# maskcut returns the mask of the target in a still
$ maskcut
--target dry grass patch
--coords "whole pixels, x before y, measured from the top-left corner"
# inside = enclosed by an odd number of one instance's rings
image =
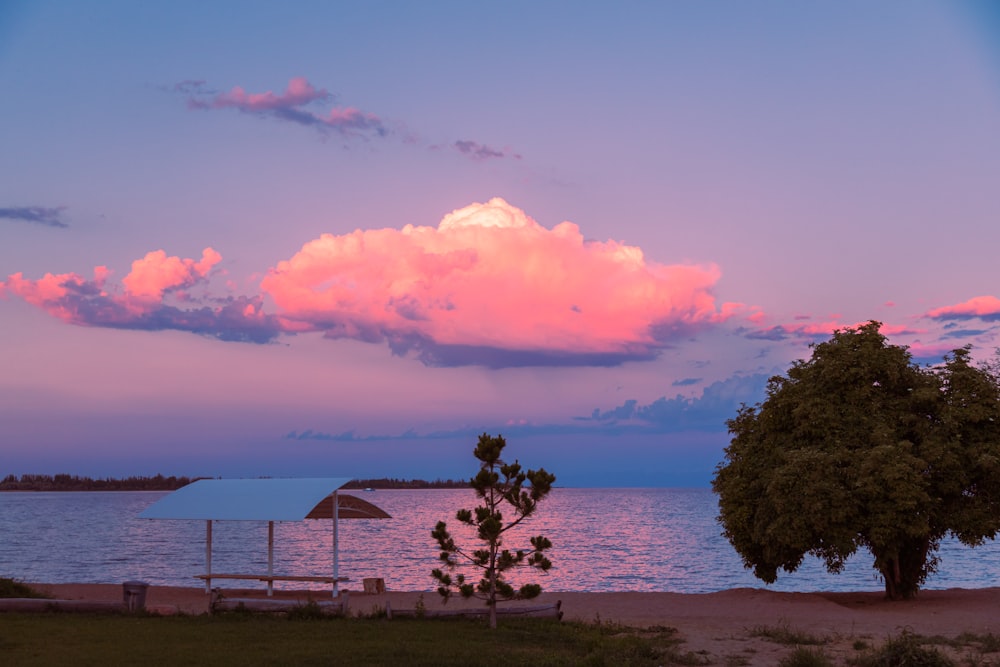
[[[824,637],[820,637],[799,631],[790,629],[786,624],[782,626],[757,626],[752,629],[748,633],[750,637],[762,638],[779,644],[793,646],[819,646],[829,643],[831,639]]]

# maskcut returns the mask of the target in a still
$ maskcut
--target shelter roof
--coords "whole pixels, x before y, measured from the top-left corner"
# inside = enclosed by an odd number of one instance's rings
[[[352,478],[290,478],[286,479],[207,479],[199,480],[181,488],[155,502],[139,514],[139,518],[156,519],[249,520],[278,521],[300,521],[305,519],[321,502],[348,482]]]
[[[389,514],[377,506],[353,495],[337,493],[338,518],[343,519],[353,518],[370,519],[381,519],[392,518]],[[333,499],[332,495],[321,500],[305,518],[309,519],[331,519],[333,515]]]

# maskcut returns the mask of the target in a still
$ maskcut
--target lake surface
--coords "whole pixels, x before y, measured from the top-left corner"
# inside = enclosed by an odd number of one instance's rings
[[[557,489],[540,505],[537,515],[506,546],[526,547],[529,535],[543,534],[553,542],[553,568],[547,576],[531,572],[523,581],[539,581],[549,591],[664,591],[698,593],[737,587],[766,587],[743,568],[734,550],[720,534],[715,496],[707,489]],[[137,515],[166,492],[0,492],[0,575],[30,582],[71,583],[115,583],[137,579],[158,585],[197,586],[194,576],[205,570],[205,523],[201,521],[142,520]],[[380,577],[394,590],[434,590],[430,571],[438,565],[436,544],[429,535],[438,520],[446,520],[460,545],[473,545],[454,518],[456,509],[476,506],[471,490],[383,490],[356,494],[391,513],[390,520],[340,520],[340,573],[353,579],[352,589],[365,577]],[[331,526],[329,520],[275,523],[275,572],[283,574],[328,574],[331,570]],[[213,572],[267,572],[267,523],[223,521],[213,526]],[[950,540],[941,549],[939,571],[928,580],[926,588],[973,588],[999,585],[1000,546],[993,542],[972,550]],[[843,590],[883,590],[866,552],[856,556],[841,575],[827,574],[816,560],[809,557],[797,573],[781,575],[771,590],[792,591]]]

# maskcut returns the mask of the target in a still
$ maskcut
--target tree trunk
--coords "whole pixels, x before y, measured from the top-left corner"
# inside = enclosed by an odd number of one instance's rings
[[[915,539],[906,541],[903,547],[898,552],[891,554],[876,554],[876,566],[884,580],[886,598],[892,600],[901,600],[912,599],[917,593],[927,574],[926,565],[929,543],[928,539]]]
[[[496,548],[493,546],[491,555],[489,576],[490,578],[490,588],[488,601],[489,607],[489,628],[495,630],[497,627],[496,599],[497,593],[497,589],[496,585],[497,581],[496,562]]]

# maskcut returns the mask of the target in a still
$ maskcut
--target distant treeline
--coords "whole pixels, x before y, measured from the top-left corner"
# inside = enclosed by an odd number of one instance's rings
[[[152,477],[135,476],[119,479],[112,478],[96,479],[67,474],[45,475],[28,474],[18,477],[12,474],[6,476],[0,483],[0,491],[144,491],[175,490],[201,478],[195,478],[157,475]]]
[[[118,479],[114,478],[95,479],[87,477],[66,474],[48,475],[29,474],[18,476],[11,474],[0,480],[0,491],[173,491],[204,477],[171,476],[167,477],[160,474],[152,477],[136,476]],[[407,480],[391,478],[354,480],[345,485],[345,489],[436,489],[465,488],[469,487],[469,481],[443,480],[428,481],[424,480]]]
[[[353,480],[345,485],[344,489],[362,489],[366,488],[379,489],[441,489],[468,488],[470,485],[468,480],[437,480],[433,481],[419,480],[409,480],[390,478]]]

